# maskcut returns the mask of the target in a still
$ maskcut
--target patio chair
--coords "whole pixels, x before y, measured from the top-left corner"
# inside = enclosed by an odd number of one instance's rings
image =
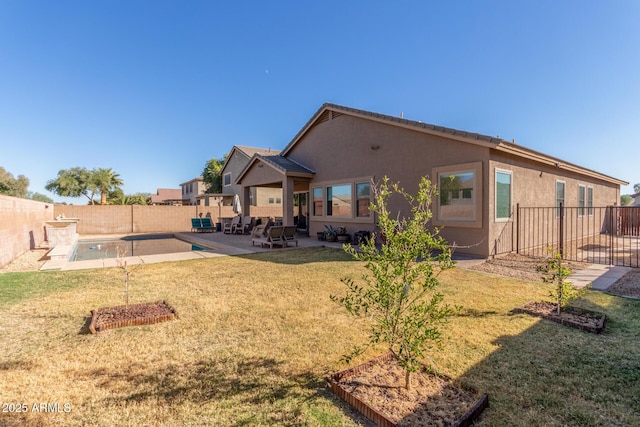
[[[261,247],[265,247],[263,246],[268,244],[271,250],[275,244],[286,248],[286,243],[283,238],[284,227],[280,226],[273,226],[267,229],[267,233],[265,237],[256,237],[252,238],[252,246],[259,242]]]
[[[198,232],[202,231],[202,227],[201,218],[193,218],[191,219],[192,225],[191,232]]]
[[[230,223],[225,223],[224,226],[223,233],[228,234],[230,234],[234,232],[235,228],[240,222],[241,218],[240,215],[236,215],[238,216],[233,217]]]
[[[250,230],[253,219],[251,216],[244,216],[243,218],[242,216],[242,221],[234,227],[232,229],[232,233],[235,234],[248,234]]]
[[[285,246],[289,246],[289,243],[295,243],[296,248],[298,245],[298,241],[296,237],[296,228],[298,228],[294,225],[295,226],[285,226],[283,232],[283,239],[285,243]]]
[[[213,232],[215,231],[215,227],[212,222],[210,217],[203,217],[202,219],[201,217],[201,222],[202,226],[201,227],[201,231],[206,232]]]

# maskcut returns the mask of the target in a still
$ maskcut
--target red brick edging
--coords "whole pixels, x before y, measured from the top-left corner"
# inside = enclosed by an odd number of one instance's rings
[[[558,317],[555,313],[549,314],[540,313],[526,308],[527,307],[517,307],[511,311],[517,313],[523,313],[549,320],[566,326],[582,330],[590,333],[599,334],[604,329],[606,318],[605,313],[599,313],[572,307],[565,308],[564,310],[579,313],[592,313],[602,315],[595,326],[591,326],[572,321],[564,318]]]
[[[389,352],[352,368],[342,371],[333,375],[327,379],[329,387],[334,394],[350,405],[360,413],[380,427],[397,427],[397,424],[387,418],[385,415],[353,395],[340,385],[340,381],[351,376],[361,372],[380,362],[383,362],[395,357],[394,352]],[[468,427],[481,414],[483,410],[489,406],[488,396],[485,392],[479,399],[467,412],[452,424],[453,427]],[[464,385],[464,388],[473,392],[478,392],[474,388]],[[444,379],[450,380],[450,378],[443,376]]]
[[[98,322],[98,316],[102,310],[107,308],[103,308],[98,310],[91,310],[91,321],[89,327],[90,332],[93,334],[106,330],[130,326],[137,326],[148,325],[172,320],[178,317],[177,311],[165,301],[160,301],[156,304],[163,304],[172,312],[169,314],[154,316],[139,317],[131,319],[116,321]],[[128,307],[144,306],[146,303],[130,305]]]

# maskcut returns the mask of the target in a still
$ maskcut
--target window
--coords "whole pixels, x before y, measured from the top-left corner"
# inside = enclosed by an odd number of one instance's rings
[[[223,176],[223,186],[230,186],[231,184],[231,173],[225,173]]]
[[[370,217],[370,211],[369,207],[370,203],[370,182],[365,182],[361,183],[356,183],[356,217]]]
[[[587,199],[586,203],[587,207],[587,215],[592,216],[594,212],[593,205],[593,187],[587,187]]]
[[[275,198],[271,197],[269,198],[268,199],[268,203],[270,204],[274,204],[274,199]]]
[[[337,185],[327,186],[327,208],[326,216],[343,217],[352,217],[352,203],[351,184],[341,184]]]
[[[313,215],[316,216],[322,216],[323,214],[323,188],[321,187],[314,187],[312,191],[313,191]]]
[[[439,192],[440,196],[439,200],[438,219],[449,221],[475,221],[476,203],[475,204],[476,182],[476,174],[474,170],[463,171],[445,172],[438,173]]]
[[[585,214],[586,192],[586,187],[583,185],[578,185],[578,216],[584,216]]]
[[[496,220],[509,220],[511,216],[512,173],[509,171],[502,171],[496,170],[496,176],[495,181],[496,185],[495,192],[495,216]]]
[[[282,203],[281,198],[277,197],[279,198],[276,198],[275,202],[276,204],[280,204]]]
[[[560,215],[560,205],[564,206],[565,198],[565,182],[561,181],[556,181],[556,216],[559,217]]]

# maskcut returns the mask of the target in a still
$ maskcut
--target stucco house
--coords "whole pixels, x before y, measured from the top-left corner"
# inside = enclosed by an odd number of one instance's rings
[[[620,186],[626,182],[495,137],[432,125],[425,123],[332,104],[323,104],[279,154],[255,152],[233,182],[239,189],[244,206],[250,206],[250,195],[253,188],[262,187],[283,189],[283,224],[293,224],[303,218],[306,229],[312,237],[326,225],[345,226],[351,233],[362,230],[375,231],[376,219],[369,210],[372,182],[377,182],[385,175],[414,194],[421,176],[427,176],[438,186],[440,194],[433,206],[434,214],[433,224],[442,228],[442,236],[458,247],[457,251],[486,257],[491,254],[494,242],[513,218],[514,205],[552,207],[560,204],[589,207],[617,204],[620,198]],[[389,208],[403,215],[408,214],[406,205],[392,199]]]
[[[206,185],[202,176],[200,176],[180,184],[182,192],[182,199],[185,201],[184,204],[191,205],[198,205],[197,197],[205,193]]]
[[[235,180],[251,160],[254,155],[258,154],[262,156],[272,156],[280,154],[278,150],[235,145],[228,154],[221,171],[222,181],[222,194],[241,194],[242,190],[242,186],[235,183]],[[282,187],[263,187],[252,187],[249,191],[249,204],[252,206],[276,207],[281,209],[282,205]]]
[[[183,200],[182,197],[183,189],[176,189],[158,188],[156,194],[150,194],[150,205],[169,205],[180,206],[184,204],[189,204],[189,200]]]

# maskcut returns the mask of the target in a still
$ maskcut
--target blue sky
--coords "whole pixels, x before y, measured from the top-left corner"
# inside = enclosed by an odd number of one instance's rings
[[[208,159],[224,155],[234,144],[282,149],[325,101],[357,108],[500,137],[626,181],[640,184],[637,147],[640,123],[640,4],[637,0],[603,1],[351,1],[347,2],[273,1],[216,2],[212,1],[67,1],[0,0],[0,165],[13,174],[30,178],[29,190],[47,194],[55,200],[64,200],[43,189],[47,181],[56,177],[58,170],[76,166],[113,168],[122,177],[126,194],[174,187],[199,175]],[[631,184],[621,192],[631,193]],[[71,202],[85,204],[81,197]]]

